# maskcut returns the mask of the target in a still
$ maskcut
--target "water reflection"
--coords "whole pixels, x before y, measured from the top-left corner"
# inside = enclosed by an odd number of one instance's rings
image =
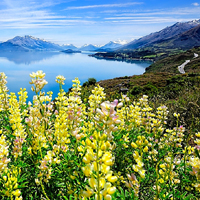
[[[37,62],[46,60],[54,56],[56,56],[62,52],[40,52],[36,51],[34,52],[0,52],[0,57],[3,58],[7,59],[8,61],[13,62],[17,65],[20,64],[30,65]]]
[[[144,73],[146,67],[148,67],[151,63],[143,61],[144,62],[136,61],[132,63],[121,62],[112,60],[99,60],[93,57],[89,57],[87,53],[81,53],[67,54],[59,52],[26,52],[4,53],[0,52],[0,72],[4,72],[7,76],[8,85],[10,92],[19,92],[20,88],[27,88],[29,98],[27,100],[31,101],[34,94],[31,90],[31,87],[29,83],[30,79],[29,74],[36,71],[41,70],[46,73],[46,79],[48,83],[44,88],[45,92],[52,90],[54,94],[53,97],[54,99],[59,91],[59,86],[55,81],[56,75],[62,75],[66,77],[65,84],[63,89],[66,91],[72,86],[72,80],[78,77],[82,85],[89,78],[94,78],[98,81],[118,77],[134,75],[138,75]]]
[[[150,60],[144,60],[140,59],[142,60],[137,59],[133,60],[135,59],[120,59],[110,58],[106,58],[96,57],[94,56],[95,59],[100,60],[110,61],[114,62],[112,61],[123,62],[133,64],[141,65],[142,66],[140,67],[145,66],[143,67],[147,68],[145,67],[148,62],[150,66],[152,63],[152,61]],[[144,63],[146,65],[142,65],[140,64]]]

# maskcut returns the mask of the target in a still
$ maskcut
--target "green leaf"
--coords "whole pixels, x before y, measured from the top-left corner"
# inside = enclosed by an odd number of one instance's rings
[[[190,200],[195,197],[191,194],[190,194],[186,197],[184,197],[184,200]]]

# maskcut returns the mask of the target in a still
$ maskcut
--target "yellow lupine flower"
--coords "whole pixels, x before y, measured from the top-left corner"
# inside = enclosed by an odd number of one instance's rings
[[[18,189],[14,191],[13,190],[12,194],[17,197],[21,195],[21,191]]]
[[[107,164],[102,164],[101,167],[101,171],[103,174],[107,174],[110,170],[110,166],[106,165]]]
[[[104,199],[107,200],[112,200],[112,199],[111,195],[108,194],[104,196]]]
[[[105,152],[105,153],[102,158],[102,161],[105,162],[106,160],[110,160],[112,158],[112,154],[109,152]]]
[[[139,157],[139,153],[136,151],[134,151],[133,156],[135,160]]]
[[[162,168],[166,168],[165,164],[160,164],[161,169]]]
[[[144,164],[143,162],[139,161],[137,163],[138,168],[142,168]]]
[[[97,186],[97,180],[93,177],[91,178],[89,178],[88,181],[91,188],[96,188]]]
[[[106,179],[110,182],[113,183],[117,181],[117,177],[115,176],[110,176]]]
[[[101,189],[104,188],[104,187],[106,183],[105,179],[102,177],[99,179],[100,187]]]
[[[141,177],[144,178],[145,178],[145,170],[143,169],[138,171]]]
[[[109,166],[110,166],[114,163],[113,162],[110,158],[110,160],[105,160],[104,163]]]
[[[20,197],[16,197],[15,200],[22,200],[23,199],[21,195]]]
[[[137,165],[133,165],[133,170],[136,172],[140,171],[139,170]]]
[[[116,187],[109,187],[107,190],[108,194],[110,194],[111,195],[115,193],[116,189]]]
[[[195,134],[197,137],[200,137],[200,132],[199,132]]]
[[[142,150],[145,152],[148,152],[148,146],[144,146],[146,147]]]
[[[131,145],[133,148],[137,148],[138,146],[133,142],[132,141]]]
[[[160,183],[164,183],[164,181],[162,178],[160,179],[159,180]]]
[[[87,186],[86,185],[86,190],[88,191],[84,191],[83,190],[82,195],[86,197],[90,197],[94,192],[92,189]]]
[[[86,165],[86,166],[81,168],[83,172],[85,175],[86,176],[90,176],[92,174],[92,170],[91,165]]]

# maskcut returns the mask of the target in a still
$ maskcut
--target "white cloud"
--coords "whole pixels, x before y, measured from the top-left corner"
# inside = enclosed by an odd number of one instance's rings
[[[196,3],[192,3],[193,6],[199,6],[199,3],[195,2]]]
[[[120,13],[116,13],[115,15],[112,16],[120,17],[119,16],[123,17],[128,16],[160,16],[160,15],[167,16],[178,15],[176,16],[187,15],[195,15],[199,16],[200,9],[199,7],[195,7],[193,8],[178,8],[169,10],[169,9],[151,10],[142,10],[144,11],[138,10],[127,10]]]
[[[122,25],[127,24],[131,25],[138,24],[157,24],[168,23],[172,23],[188,21],[194,20],[192,18],[184,19],[177,18],[163,17],[152,17],[150,18],[136,18],[124,20],[125,19],[114,19],[110,21],[107,21],[107,23]]]
[[[48,8],[55,5],[55,4],[62,3],[62,0],[60,0],[55,3],[52,1],[46,0],[41,4],[40,5],[38,0],[32,1],[34,0],[27,0],[22,6],[21,3],[25,1],[23,0],[18,0],[17,2],[17,6],[12,6],[16,4],[14,0],[4,0],[4,5],[6,5],[4,9],[0,9],[0,29],[28,29],[33,28],[31,29],[38,28],[54,28],[63,27],[71,25],[84,24],[88,25],[89,24],[94,24],[95,22],[91,20],[85,20],[81,17],[75,16],[65,16],[57,14],[53,12]]]
[[[106,4],[96,5],[80,6],[74,6],[66,8],[65,10],[85,9],[96,8],[103,8],[118,7],[125,7],[133,5],[139,5],[144,3],[142,2],[132,2],[132,3],[116,4]]]

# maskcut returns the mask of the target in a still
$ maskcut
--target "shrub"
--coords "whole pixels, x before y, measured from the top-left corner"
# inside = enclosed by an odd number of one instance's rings
[[[88,78],[88,84],[91,85],[95,85],[97,81],[96,80],[95,78]]]

